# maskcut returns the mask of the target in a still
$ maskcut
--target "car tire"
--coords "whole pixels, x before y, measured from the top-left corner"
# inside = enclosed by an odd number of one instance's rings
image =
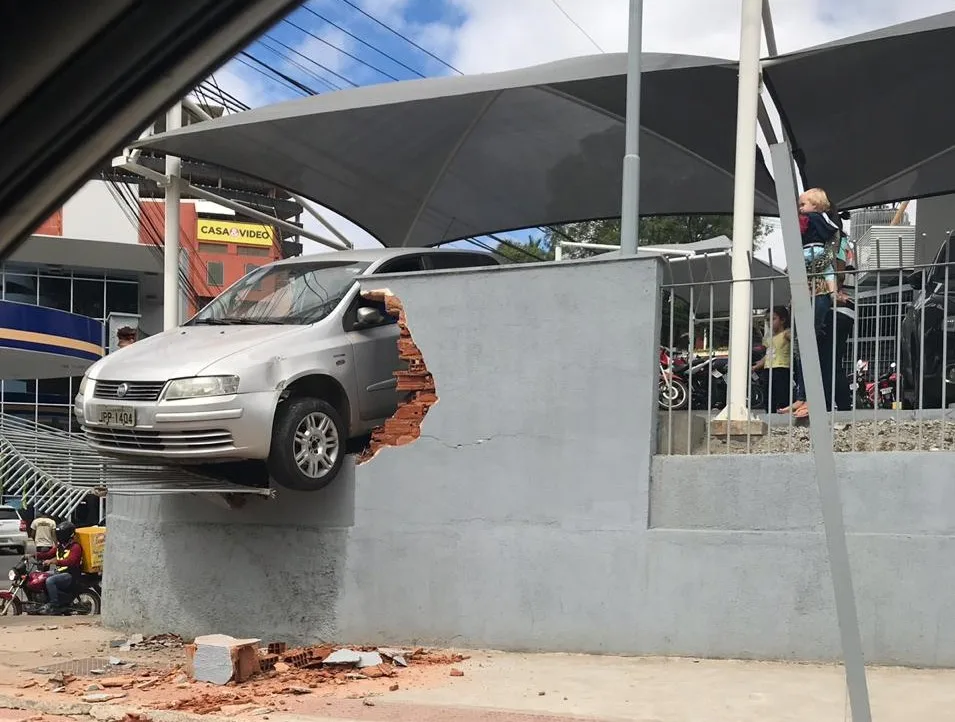
[[[26,553],[26,546],[17,546],[14,551],[16,555],[21,556],[25,555]]]
[[[279,405],[273,427],[268,467],[270,475],[281,487],[297,491],[317,491],[327,486],[335,480],[346,457],[347,428],[339,412],[329,403],[321,399],[310,397],[293,397]]]

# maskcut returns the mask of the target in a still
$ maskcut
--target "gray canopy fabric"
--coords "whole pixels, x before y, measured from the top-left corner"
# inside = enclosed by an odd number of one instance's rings
[[[836,206],[845,209],[941,194],[955,191],[955,131],[951,120],[955,107],[955,83],[950,79],[955,58],[955,11],[845,39],[764,62],[764,77],[792,141],[806,185],[824,187]]]
[[[694,243],[641,247],[641,251],[659,255],[664,262],[662,287],[688,303],[697,318],[725,317],[731,311],[732,279],[732,242],[726,235]],[[767,309],[774,306],[787,305],[790,301],[790,286],[786,272],[754,256],[750,264],[753,309]],[[600,254],[596,259],[619,257],[619,250]]]
[[[502,73],[426,79],[350,89],[248,111],[151,138],[140,145],[230,168],[262,179],[315,200],[366,229],[386,246],[425,246],[494,232],[572,221],[620,216],[626,82],[626,54],[610,54],[566,60]],[[645,54],[642,84],[641,215],[732,213],[733,204],[737,81],[736,65],[723,60],[663,54]],[[776,214],[775,188],[760,156],[757,172],[756,213]]]

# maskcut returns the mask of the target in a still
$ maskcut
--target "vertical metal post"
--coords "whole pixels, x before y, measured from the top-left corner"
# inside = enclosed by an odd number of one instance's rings
[[[728,404],[719,417],[730,421],[750,419],[747,398],[752,341],[749,333],[752,310],[752,296],[750,262],[753,250],[753,237],[757,148],[756,144],[761,80],[760,60],[762,29],[762,0],[742,0],[736,147],[732,258],[732,291],[731,295]]]
[[[821,367],[814,323],[814,312],[802,250],[796,201],[797,189],[791,161],[791,152],[788,142],[771,145],[771,157],[774,170],[784,245],[791,287],[792,309],[796,324],[806,395],[813,418],[809,431],[826,537],[836,610],[853,722],[872,722],[860,632],[849,560],[840,491],[836,476],[835,459],[831,436],[826,423],[826,409]]]
[[[179,273],[180,263],[179,258],[180,222],[180,188],[178,182],[180,174],[180,158],[167,154],[165,161],[165,173],[166,177],[165,194],[164,245],[164,331],[177,327],[180,321],[180,280]],[[166,130],[171,131],[181,127],[182,105],[178,102],[167,112]]]
[[[637,254],[639,231],[640,158],[639,154],[642,48],[643,0],[630,0],[627,75],[626,115],[625,134],[625,156],[623,162],[622,200],[621,213],[621,239],[620,256],[631,256]]]

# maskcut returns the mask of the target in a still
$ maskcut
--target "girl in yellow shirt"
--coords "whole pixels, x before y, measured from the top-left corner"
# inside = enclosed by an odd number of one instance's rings
[[[765,340],[766,354],[751,368],[760,374],[762,382],[768,393],[768,410],[776,411],[789,405],[792,381],[791,372],[791,343],[790,314],[786,307],[778,306],[772,309],[770,320],[771,328],[771,336]]]

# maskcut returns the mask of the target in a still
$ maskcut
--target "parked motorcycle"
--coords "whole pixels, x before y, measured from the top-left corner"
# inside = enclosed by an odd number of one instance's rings
[[[884,408],[892,408],[896,398],[897,382],[898,378],[896,364],[891,362],[888,370],[881,375],[877,380],[872,378],[869,372],[869,363],[859,358],[857,362],[854,381],[851,385],[856,397],[856,407],[865,409]]]
[[[665,348],[661,346],[659,358],[660,373],[659,380],[658,403],[659,407],[664,410],[679,410],[686,407],[689,397],[688,389],[684,381],[674,373],[674,362],[679,357],[674,356]]]
[[[721,409],[727,404],[728,388],[728,357],[708,357],[689,359],[684,356],[668,355],[668,368],[674,383],[680,382],[684,388],[689,389],[689,404],[692,409],[699,410]],[[758,374],[751,372],[752,383],[750,384],[749,399],[751,408],[760,409],[765,408],[766,391]],[[758,346],[753,349],[750,366],[765,354],[765,348]]]
[[[43,606],[48,603],[45,582],[54,572],[47,571],[32,557],[25,556],[7,573],[12,586],[7,591],[0,591],[0,615],[38,614]],[[60,593],[69,598],[63,613],[82,615],[99,614],[101,609],[101,578],[97,575],[83,573],[70,591]]]

